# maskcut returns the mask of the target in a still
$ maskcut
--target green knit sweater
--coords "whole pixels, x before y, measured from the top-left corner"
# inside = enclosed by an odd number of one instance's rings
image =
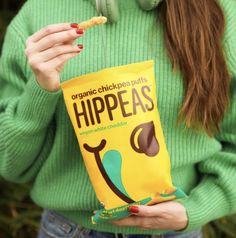
[[[73,221],[86,227],[102,231],[144,234],[142,233],[157,234],[161,231],[154,230],[146,231],[131,227],[119,227],[109,224],[102,224],[92,225],[90,219],[93,210],[99,209],[99,204],[86,171],[74,131],[67,113],[61,91],[53,93],[43,90],[38,84],[27,62],[24,52],[26,38],[48,24],[64,22],[78,22],[88,19],[96,14],[95,6],[88,0],[47,0],[42,2],[37,0],[28,0],[8,27],[0,63],[0,173],[5,179],[18,183],[33,182],[30,195],[35,203],[42,207],[57,210]],[[228,214],[236,212],[236,62],[236,0],[220,0],[227,19],[224,41],[227,61],[232,77],[231,104],[221,125],[221,132],[213,138],[209,138],[205,133],[197,133],[191,129],[187,129],[183,124],[177,126],[176,119],[184,97],[183,81],[180,73],[173,73],[171,65],[165,50],[161,25],[156,25],[156,11],[145,12],[138,6],[134,0],[120,0],[120,20],[115,24],[106,24],[105,45],[103,43],[101,27],[97,27],[87,30],[84,36],[77,41],[83,43],[86,49],[78,56],[72,59],[67,63],[61,76],[61,82],[80,75],[96,71],[106,67],[121,65],[153,59],[155,63],[155,72],[157,91],[158,106],[164,134],[171,160],[173,181],[175,185],[183,189],[189,196],[180,202],[186,207],[189,220],[187,230],[195,230],[210,221]]]

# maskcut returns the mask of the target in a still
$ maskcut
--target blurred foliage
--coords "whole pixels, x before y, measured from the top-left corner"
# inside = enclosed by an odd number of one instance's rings
[[[7,182],[0,178],[0,188],[1,186],[0,195],[0,238],[33,238],[37,237],[37,232],[39,228],[39,223],[41,215],[42,209],[33,204],[29,197],[29,192],[30,186],[29,184],[25,185],[18,185]]]
[[[31,200],[29,196],[30,185],[22,185],[14,184],[7,182],[0,178],[0,188],[1,186],[0,195],[0,238],[35,238],[37,235],[37,231],[39,227],[39,223],[42,209],[36,206]],[[204,238],[236,238],[236,214],[235,216],[227,217],[223,218],[211,223],[204,227]],[[24,0],[1,0],[0,5],[0,50],[2,44],[6,27],[17,12],[24,2]]]
[[[25,1],[26,0],[1,0],[0,3],[0,50],[2,44],[5,31],[6,27],[9,22],[14,16]]]

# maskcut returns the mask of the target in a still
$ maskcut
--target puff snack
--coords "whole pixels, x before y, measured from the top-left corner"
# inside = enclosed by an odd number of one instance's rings
[[[107,18],[103,16],[98,16],[100,17],[93,17],[90,19],[86,21],[84,21],[80,23],[79,23],[77,27],[80,29],[81,29],[85,30],[94,26],[97,25],[103,24],[107,22]]]

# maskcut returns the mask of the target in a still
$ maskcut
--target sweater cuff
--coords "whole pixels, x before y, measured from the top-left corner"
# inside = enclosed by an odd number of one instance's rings
[[[61,89],[55,92],[51,92],[44,89],[39,85],[35,77],[33,75],[28,81],[26,85],[25,89],[23,93],[20,97],[19,103],[17,107],[16,116],[20,118],[21,120],[25,121],[36,129],[43,128],[47,127],[54,114],[58,100],[61,94]]]
[[[175,201],[181,203],[185,208],[187,213],[188,219],[188,224],[184,230],[185,231],[191,231],[196,230],[200,228],[204,225],[211,221],[219,218],[229,213],[228,203],[223,199],[225,196],[223,191],[217,186],[215,186],[213,179],[208,177],[203,180],[196,188],[192,190],[190,196],[182,199],[177,199],[179,200]]]

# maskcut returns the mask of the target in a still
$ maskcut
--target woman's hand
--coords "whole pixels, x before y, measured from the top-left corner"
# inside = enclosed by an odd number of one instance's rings
[[[73,24],[65,23],[60,24],[56,24],[50,25],[40,30],[28,38],[26,42],[26,46],[25,53],[28,59],[28,61],[33,71],[40,86],[46,90],[51,91],[57,91],[60,87],[60,77],[59,75],[63,68],[63,67],[67,60],[78,55],[81,51],[84,45],[73,45],[74,41],[79,37],[83,35],[83,30],[74,29]]]
[[[179,230],[183,229],[187,226],[188,220],[185,207],[179,203],[175,202],[166,202],[164,203],[148,206],[138,205],[140,206],[132,206],[128,209],[133,215],[129,217],[120,220],[112,221],[113,224],[120,226],[136,226],[142,229],[147,229],[170,230]]]

